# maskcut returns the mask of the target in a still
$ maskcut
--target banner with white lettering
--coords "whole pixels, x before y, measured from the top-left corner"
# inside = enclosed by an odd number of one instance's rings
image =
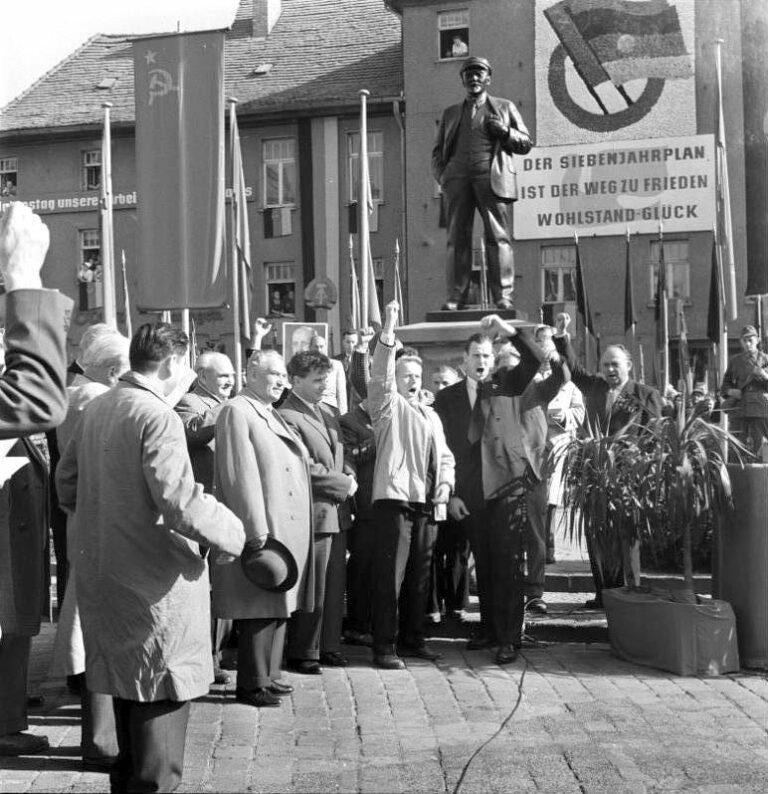
[[[694,0],[536,0],[535,16],[536,136],[539,145],[696,134]]]
[[[518,164],[520,197],[514,209],[514,235],[516,239],[570,238],[575,231],[580,235],[623,235],[628,226],[632,233],[657,233],[659,221],[663,221],[664,232],[712,230],[715,220],[714,164],[714,135],[546,147],[537,147]]]
[[[136,115],[136,161],[138,204],[138,259],[134,267],[137,287],[135,302],[140,309],[216,308],[226,303],[228,292],[224,245],[224,33],[219,31],[136,39],[133,44]]]

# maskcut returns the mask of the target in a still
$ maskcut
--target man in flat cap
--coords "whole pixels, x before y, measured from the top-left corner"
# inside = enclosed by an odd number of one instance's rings
[[[737,420],[733,422],[733,429],[738,430],[741,424],[747,445],[754,454],[759,455],[763,442],[768,436],[768,355],[759,350],[759,336],[754,326],[748,325],[743,328],[740,335],[742,351],[731,358],[725,373],[721,389],[724,409],[736,409],[734,419],[740,414],[741,422]]]
[[[519,196],[513,154],[526,155],[533,145],[527,129],[515,105],[509,100],[490,96],[487,92],[492,72],[489,62],[484,58],[472,56],[464,62],[460,74],[466,93],[465,101],[444,109],[432,155],[432,173],[441,186],[445,203],[447,230],[449,295],[444,309],[457,310],[466,303],[472,270],[472,230],[475,210],[479,210],[484,227],[489,291],[496,307],[503,310],[512,308],[514,265],[509,226],[512,202]]]

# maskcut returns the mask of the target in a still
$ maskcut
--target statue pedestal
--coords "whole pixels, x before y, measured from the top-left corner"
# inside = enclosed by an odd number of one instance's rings
[[[431,388],[430,376],[440,365],[447,365],[457,368],[461,365],[466,341],[472,334],[480,332],[480,321],[485,315],[498,314],[502,319],[510,321],[514,326],[524,328],[535,327],[536,323],[529,322],[521,313],[514,310],[502,311],[491,309],[464,309],[455,311],[437,311],[428,313],[426,322],[410,324],[397,328],[397,336],[406,345],[416,347],[423,361],[423,381],[425,387]]]

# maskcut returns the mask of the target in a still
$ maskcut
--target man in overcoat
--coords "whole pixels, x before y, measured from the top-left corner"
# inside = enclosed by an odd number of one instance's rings
[[[233,559],[241,553],[245,537],[241,520],[194,482],[182,424],[172,406],[189,385],[193,375],[187,363],[188,337],[168,324],[141,325],[130,344],[130,369],[114,388],[92,401],[59,462],[56,482],[61,505],[72,516],[77,596],[86,650],[86,680],[89,691],[113,695],[119,755],[110,775],[112,790],[174,790],[181,780],[189,701],[207,693],[214,674],[211,661],[209,580],[206,561],[200,556],[200,542]]]
[[[446,108],[439,124],[432,154],[432,173],[442,190],[446,215],[449,294],[444,309],[457,310],[466,302],[471,283],[472,263],[472,235],[474,212],[478,210],[484,225],[488,281],[491,298],[499,309],[511,309],[514,284],[514,265],[510,228],[512,204],[518,197],[517,175],[513,155],[526,155],[533,146],[529,133],[515,105],[509,100],[490,96],[487,91],[491,81],[492,68],[485,58],[472,57],[465,59],[460,75],[467,95],[463,102]]]
[[[313,521],[315,582],[314,609],[311,613],[299,612],[291,620],[288,630],[287,658],[289,667],[305,674],[319,674],[321,663],[330,666],[345,666],[347,661],[340,652],[345,582],[346,531],[351,523],[346,501],[357,490],[357,483],[344,459],[344,449],[340,434],[338,411],[322,399],[331,371],[331,361],[321,352],[310,350],[295,354],[287,364],[292,388],[279,410],[282,417],[301,439],[309,454],[314,517]]]
[[[237,685],[236,695],[239,701],[259,707],[278,705],[280,697],[290,693],[293,689],[280,681],[287,620],[297,610],[313,612],[314,576],[312,561],[312,504],[308,455],[304,445],[272,406],[281,396],[288,381],[283,358],[275,350],[259,351],[251,353],[247,371],[247,387],[221,409],[216,428],[217,467],[215,480],[217,495],[243,520],[248,546],[263,547],[269,538],[279,541],[291,556],[296,572],[295,583],[286,590],[265,589],[247,578],[239,561],[213,566],[213,610],[216,617],[238,620],[239,631]]]
[[[0,521],[0,756],[16,756],[39,752],[49,747],[46,737],[27,732],[27,674],[32,636],[38,634],[45,590],[43,560],[47,530],[47,470],[37,447],[24,437],[56,427],[66,413],[66,380],[65,313],[72,303],[58,292],[41,288],[40,271],[48,249],[49,230],[29,208],[15,201],[0,219],[0,273],[4,278],[6,294],[5,325],[5,368],[0,378],[0,439],[21,438],[8,455],[29,460],[0,490],[3,517]]]

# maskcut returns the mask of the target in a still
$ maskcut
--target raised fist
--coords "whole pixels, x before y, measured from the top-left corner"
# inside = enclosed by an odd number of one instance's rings
[[[25,205],[14,201],[0,219],[0,271],[4,278],[7,291],[25,288],[41,288],[40,273],[49,245],[49,230],[37,215]]]
[[[253,335],[259,337],[263,337],[267,335],[271,332],[272,328],[272,324],[267,322],[264,318],[257,318],[253,326]]]

